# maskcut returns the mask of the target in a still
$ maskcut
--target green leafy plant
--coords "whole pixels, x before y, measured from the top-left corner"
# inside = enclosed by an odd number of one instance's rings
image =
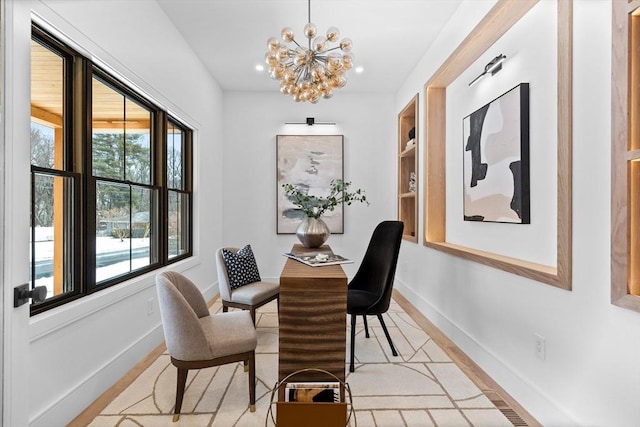
[[[369,204],[364,191],[360,189],[350,192],[349,189],[351,182],[345,182],[341,179],[331,180],[329,194],[325,197],[320,197],[308,194],[308,190],[303,189],[287,183],[282,185],[287,198],[295,205],[299,207],[307,217],[319,218],[327,211],[333,211],[338,204],[343,203],[350,205],[356,201]]]

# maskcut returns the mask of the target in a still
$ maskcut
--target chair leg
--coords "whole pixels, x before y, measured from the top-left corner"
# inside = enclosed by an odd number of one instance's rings
[[[185,389],[188,371],[187,369],[181,368],[177,368],[177,377],[176,396],[175,409],[173,419],[173,423],[179,420]]]
[[[226,306],[223,302],[223,306],[222,308],[223,312],[226,312],[224,313],[228,312],[228,306]]]
[[[367,320],[366,315],[363,315],[363,320],[365,332],[365,336],[366,338],[370,338],[370,334],[369,333]]]
[[[254,327],[256,326],[256,309],[253,305],[250,309],[250,313]]]
[[[255,412],[256,409],[255,404],[255,391],[256,387],[255,374],[255,350],[251,357],[248,362],[249,362],[249,391],[250,403],[249,408],[250,412]]]
[[[397,356],[398,355],[394,346],[392,340],[385,324],[383,318],[381,314],[378,314],[377,316],[380,322],[386,337],[388,341],[392,351],[393,356]]]
[[[349,370],[350,372],[354,372],[355,344],[355,338],[356,320],[356,316],[355,314],[351,314],[351,334],[350,355],[350,365]]]

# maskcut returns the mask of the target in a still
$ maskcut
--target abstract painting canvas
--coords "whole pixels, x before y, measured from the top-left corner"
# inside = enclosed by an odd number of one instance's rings
[[[522,83],[463,119],[464,154],[464,221],[472,221],[530,224],[529,163],[529,83]]]
[[[288,199],[281,185],[287,183],[307,191],[309,195],[328,196],[331,181],[337,179],[343,179],[343,135],[278,135],[276,139],[277,151],[277,234],[293,234],[304,217],[304,213]],[[333,234],[343,234],[343,205],[338,205],[335,210],[325,213],[322,218]]]

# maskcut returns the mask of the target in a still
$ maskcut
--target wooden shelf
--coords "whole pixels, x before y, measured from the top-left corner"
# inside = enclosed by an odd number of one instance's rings
[[[626,153],[626,160],[631,161],[639,160],[640,158],[640,150],[631,150]]]
[[[403,238],[413,242],[417,242],[418,230],[418,199],[417,195],[418,187],[418,125],[417,121],[418,113],[418,94],[416,94],[398,115],[398,189],[397,193],[398,213],[398,219],[404,223]],[[414,175],[414,179],[415,191],[410,191],[409,184],[412,172]],[[412,138],[414,141],[413,145],[407,148],[407,144]],[[413,129],[412,136],[409,135]]]
[[[416,147],[414,144],[413,146],[409,148],[404,150],[405,151],[400,152],[399,156],[402,157],[408,157],[415,156],[416,154]]]
[[[414,192],[410,192],[406,193],[403,193],[399,194],[399,198],[414,198],[416,197],[416,193]]]

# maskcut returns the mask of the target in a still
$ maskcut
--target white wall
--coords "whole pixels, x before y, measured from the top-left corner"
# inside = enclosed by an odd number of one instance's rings
[[[610,304],[610,171],[611,1],[576,0],[574,5],[573,152],[573,290],[568,292],[426,248],[420,244],[403,246],[396,285],[425,314],[544,425],[555,426],[579,425],[590,426],[636,426],[640,417],[640,314]],[[423,85],[495,2],[470,0],[465,2],[421,61],[397,95],[396,110],[400,110],[414,92],[421,91],[421,111],[424,111]],[[534,356],[534,333],[546,338],[546,360],[540,360]],[[447,158],[447,169],[456,168],[462,154]],[[448,135],[446,144],[461,147],[460,139]],[[502,40],[509,46],[518,46],[519,40]],[[532,126],[540,126],[538,117],[531,115]],[[555,83],[532,80],[537,86]],[[460,121],[470,111],[459,111]],[[502,236],[497,243],[507,243]],[[508,58],[504,69],[511,66]],[[425,169],[421,163],[421,179]],[[539,179],[532,173],[531,180]]]
[[[76,48],[141,89],[144,94],[195,129],[195,257],[170,267],[185,272],[210,298],[217,291],[214,265],[211,261],[215,248],[220,245],[222,232],[222,92],[162,11],[153,0],[125,1],[19,0],[14,2],[9,28],[14,28],[9,37],[13,60],[7,82],[13,89],[14,104],[11,109],[15,145],[8,160],[15,166],[10,197],[16,200],[10,217],[17,220],[11,224],[16,236],[14,250],[18,259],[24,259],[24,282],[28,271],[28,196],[29,162],[28,146],[29,134],[29,49],[31,9],[38,21],[61,36],[73,40]],[[28,372],[28,396],[15,396],[15,400],[28,401],[28,423],[34,426],[65,425],[145,356],[163,340],[152,273],[30,318],[28,351],[11,363],[21,372]],[[22,415],[17,414],[12,425],[23,425]],[[155,311],[147,315],[147,304],[150,300]],[[25,311],[9,309],[18,317]]]
[[[348,275],[353,275],[365,250],[374,227],[382,220],[396,218],[395,198],[396,182],[395,170],[396,158],[396,145],[394,100],[392,94],[376,94],[368,93],[352,94],[336,92],[331,100],[322,100],[317,104],[300,104],[279,93],[274,81],[274,92],[266,93],[226,92],[224,99],[224,145],[222,155],[224,159],[223,240],[224,245],[239,246],[250,243],[256,256],[261,275],[267,278],[278,278],[285,261],[282,252],[288,252],[293,244],[298,242],[294,234],[276,235],[276,135],[333,134],[344,134],[344,179],[352,182],[352,187],[365,189],[370,206],[358,203],[345,207],[345,233],[330,236],[327,242],[335,252],[355,260],[355,264],[344,266]],[[315,125],[285,125],[285,122],[305,122],[305,117],[313,117],[319,122],[334,122],[337,126]]]

